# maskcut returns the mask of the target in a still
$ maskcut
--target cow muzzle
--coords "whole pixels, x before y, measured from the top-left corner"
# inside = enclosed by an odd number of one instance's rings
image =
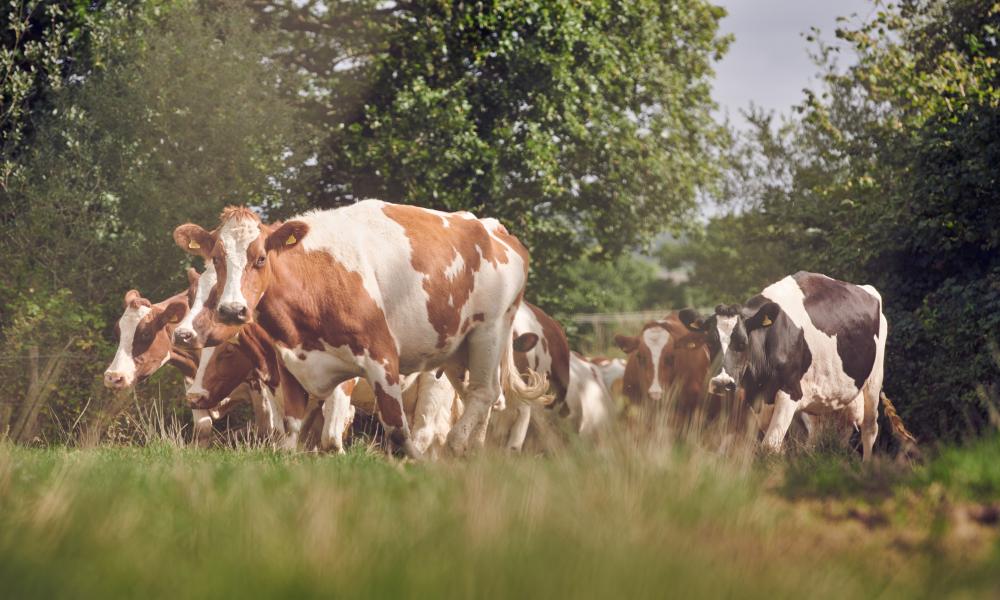
[[[239,302],[228,302],[230,303],[221,304],[218,308],[220,319],[223,323],[231,325],[238,325],[245,324],[250,322],[250,315],[248,307],[244,304]]]
[[[175,344],[188,347],[193,347],[197,341],[198,336],[193,330],[185,328],[184,329],[178,328],[173,332],[173,340]]]
[[[737,387],[736,383],[730,375],[723,373],[711,379],[710,384],[710,389],[712,394],[733,393],[736,391]]]
[[[115,371],[106,371],[104,374],[104,384],[108,389],[120,390],[129,387],[131,383],[130,379],[126,374]]]
[[[186,398],[189,407],[193,409],[208,410],[213,407],[210,403],[208,394],[203,392],[188,392]]]

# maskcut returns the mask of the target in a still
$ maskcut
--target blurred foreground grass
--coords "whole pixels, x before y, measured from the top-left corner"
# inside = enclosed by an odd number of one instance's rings
[[[910,473],[888,463],[862,468],[853,457],[806,455],[766,460],[742,467],[696,451],[636,450],[576,451],[554,458],[487,456],[435,464],[398,464],[358,449],[343,457],[306,454],[286,455],[264,450],[192,450],[160,445],[89,450],[28,449],[0,443],[0,583],[5,598],[60,597],[427,597],[431,598],[698,597],[925,597],[958,594],[987,598],[1000,596],[1000,552],[986,502],[998,500],[1000,442],[994,440],[963,450],[946,451],[931,464]],[[852,494],[858,483],[879,493]]]

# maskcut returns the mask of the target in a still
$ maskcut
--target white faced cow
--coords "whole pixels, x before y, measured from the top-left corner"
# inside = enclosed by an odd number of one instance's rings
[[[311,395],[327,399],[339,384],[358,375],[367,379],[375,392],[383,420],[401,435],[405,451],[418,457],[403,410],[400,375],[443,368],[465,402],[465,413],[447,437],[450,448],[458,454],[483,441],[490,412],[503,390],[509,399],[531,401],[541,397],[547,384],[532,371],[528,384],[518,375],[511,350],[511,326],[525,289],[529,258],[526,248],[495,219],[478,219],[468,213],[449,213],[370,200],[339,209],[311,212],[277,226],[265,225],[250,209],[233,207],[222,212],[220,227],[211,233],[194,224],[181,225],[173,234],[180,247],[213,262],[218,278],[218,317],[224,324],[241,325],[256,320],[273,340],[283,364]],[[465,371],[469,373],[469,385],[462,384]]]
[[[812,273],[800,272],[774,283],[742,306],[720,306],[705,323],[713,353],[721,356],[710,383],[714,392],[743,390],[751,403],[759,398],[775,407],[763,441],[767,447],[779,450],[792,420],[798,412],[820,415],[843,410],[860,412],[864,461],[869,459],[878,430],[876,419],[882,382],[887,326],[879,293],[872,286],[859,286]]]

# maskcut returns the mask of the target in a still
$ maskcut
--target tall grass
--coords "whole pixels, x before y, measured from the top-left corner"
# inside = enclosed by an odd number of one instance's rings
[[[829,523],[767,491],[772,470],[738,464],[695,446],[610,445],[601,451],[575,449],[552,459],[491,455],[434,464],[397,463],[359,446],[344,457],[305,453],[284,454],[258,448],[198,451],[160,442],[143,447],[107,447],[94,450],[30,449],[0,444],[0,575],[5,597],[390,597],[793,597],[911,597],[962,589],[978,595],[996,591],[997,579],[981,569],[1000,566],[1000,560],[954,561],[947,554],[920,548],[901,557],[892,535],[847,523]],[[931,536],[932,521],[912,525]]]

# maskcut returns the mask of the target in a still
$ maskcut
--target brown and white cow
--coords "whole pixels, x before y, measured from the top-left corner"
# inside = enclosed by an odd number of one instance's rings
[[[658,405],[667,401],[672,408],[672,422],[685,423],[692,417],[705,398],[705,386],[710,365],[706,334],[701,331],[691,329],[682,322],[681,316],[686,310],[672,312],[663,319],[645,324],[638,336],[615,335],[615,343],[628,357],[623,378],[623,393],[633,405]]]
[[[546,376],[551,385],[554,401],[547,409],[525,404],[506,408],[495,415],[491,428],[490,438],[494,444],[519,452],[523,447],[532,422],[538,423],[557,414],[565,418],[573,432],[586,438],[593,438],[610,425],[614,415],[612,399],[597,368],[582,357],[570,351],[566,335],[560,324],[539,308],[527,302],[523,302],[517,313],[514,323],[514,350],[515,362],[522,371],[531,368]]]
[[[711,380],[712,389],[732,393],[742,391],[749,402],[760,400],[775,407],[763,441],[766,447],[779,450],[795,414],[827,415],[845,410],[861,429],[864,461],[869,459],[878,430],[876,418],[883,377],[887,325],[879,293],[871,286],[861,286],[833,279],[821,274],[799,272],[770,285],[744,305],[718,306],[714,314],[699,327],[708,333],[711,347],[721,358]]]
[[[211,233],[192,223],[178,227],[173,234],[180,247],[213,262],[218,278],[218,317],[223,324],[241,325],[256,320],[274,340],[281,362],[310,393],[326,400],[339,384],[353,377],[365,377],[373,387],[384,422],[400,431],[407,454],[418,457],[404,413],[400,375],[442,368],[465,399],[465,412],[449,434],[449,447],[458,454],[483,441],[491,409],[503,390],[513,399],[530,402],[543,396],[546,383],[533,372],[527,384],[518,375],[510,346],[512,321],[523,295],[529,261],[526,248],[495,219],[478,219],[468,213],[446,213],[415,207],[369,200],[339,209],[311,212],[277,226],[266,225],[249,209],[231,207],[222,212],[220,226]],[[469,371],[469,385],[462,385],[464,372]]]
[[[154,304],[142,297],[138,290],[130,290],[124,296],[124,311],[115,328],[118,339],[118,346],[112,362],[104,374],[105,387],[117,390],[123,390],[147,379],[161,367],[169,363],[176,367],[187,377],[193,376],[196,367],[194,355],[172,346],[171,339],[173,328],[188,309],[186,291]]]
[[[595,357],[583,357],[589,362],[593,364],[598,370],[604,382],[606,388],[614,398],[623,394],[623,380],[626,368],[626,361],[621,358],[611,358],[603,356],[597,356]]]

